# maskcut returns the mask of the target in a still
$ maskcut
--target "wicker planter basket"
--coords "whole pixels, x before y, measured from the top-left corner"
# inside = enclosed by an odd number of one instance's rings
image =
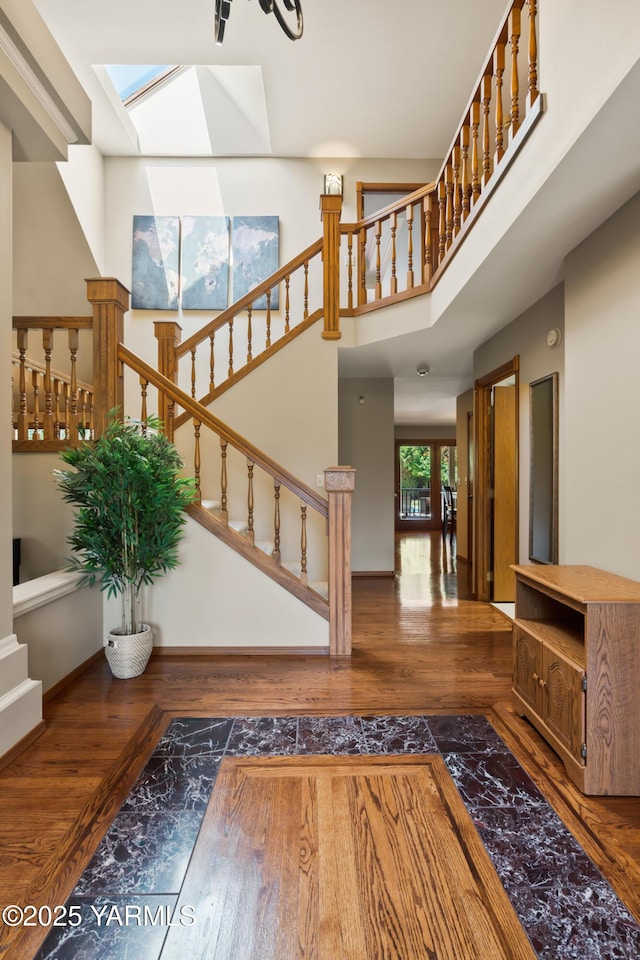
[[[105,655],[115,678],[126,679],[135,677],[143,673],[150,657],[153,646],[153,636],[151,628],[145,624],[139,624],[140,632],[129,635],[121,635],[111,631],[105,641]]]

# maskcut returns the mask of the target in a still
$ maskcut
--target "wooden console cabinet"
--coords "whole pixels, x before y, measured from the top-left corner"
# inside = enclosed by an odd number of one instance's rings
[[[580,790],[589,795],[640,795],[640,583],[587,566],[555,565],[513,566],[516,578],[515,620],[513,630],[513,702],[517,714],[527,717],[562,759],[568,775]]]

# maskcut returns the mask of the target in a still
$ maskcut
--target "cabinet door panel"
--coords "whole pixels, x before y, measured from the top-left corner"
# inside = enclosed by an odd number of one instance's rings
[[[542,645],[542,673],[544,680],[544,688],[546,700],[544,718],[548,727],[565,747],[579,762],[583,762],[581,756],[581,748],[585,738],[585,694],[582,689],[583,669],[561,656],[558,652]]]
[[[513,684],[515,689],[520,695],[537,713],[541,713],[541,689],[539,683],[541,668],[539,661],[539,641],[517,627],[514,627],[514,637],[513,652],[514,656],[513,673]]]

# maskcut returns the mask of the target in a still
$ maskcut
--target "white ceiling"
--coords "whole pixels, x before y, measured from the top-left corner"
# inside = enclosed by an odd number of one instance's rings
[[[233,0],[223,46],[213,42],[214,0],[33,0],[93,102],[93,140],[104,155],[132,155],[139,151],[134,128],[114,94],[110,98],[98,76],[101,63],[167,63],[199,66],[181,81],[206,89],[217,114],[216,135],[198,149],[216,156],[265,155],[280,157],[351,157],[431,160],[444,157],[506,7],[506,0],[395,0],[301,0],[305,23],[303,39],[292,43],[282,32],[273,15],[264,15],[257,0]],[[531,215],[552,222],[563,204],[565,230],[545,231],[545,244],[539,245],[540,232],[522,230],[522,237],[500,256],[488,257],[481,277],[475,277],[446,320],[423,332],[341,352],[341,376],[394,376],[397,423],[454,423],[456,396],[471,386],[473,350],[561,279],[562,261],[567,252],[638,187],[638,164],[632,172],[614,169],[623,151],[609,149],[623,131],[638,128],[627,120],[637,109],[640,79],[633,86],[627,83],[615,113],[603,114],[603,126],[577,173],[557,178],[555,191],[531,206]],[[529,286],[503,284],[505,260],[527,257]],[[608,180],[612,183],[607,195],[608,210],[595,209],[592,183]],[[148,143],[146,152],[172,153],[171,143]],[[430,364],[430,376],[419,378],[414,370],[422,361]],[[248,89],[261,102],[253,111],[247,108]],[[240,87],[229,80],[232,67],[250,68],[237,71]],[[224,105],[230,113],[225,125],[219,121]],[[228,120],[232,112],[244,122]]]

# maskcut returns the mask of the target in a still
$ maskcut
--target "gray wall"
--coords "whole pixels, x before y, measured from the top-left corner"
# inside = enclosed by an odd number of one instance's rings
[[[355,492],[353,498],[352,544],[352,571],[357,572],[391,572],[394,568],[394,440],[393,381],[389,378],[363,378],[359,379],[342,379],[339,383],[339,459],[341,464],[353,466],[357,470]],[[363,403],[358,402],[360,397],[365,398]]]

